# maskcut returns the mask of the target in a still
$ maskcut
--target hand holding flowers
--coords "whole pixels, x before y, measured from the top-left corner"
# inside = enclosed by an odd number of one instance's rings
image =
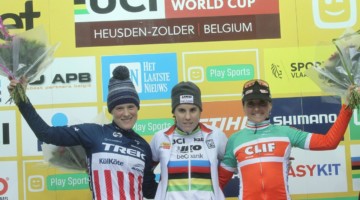
[[[51,46],[47,43],[45,31],[39,27],[16,35],[12,35],[9,33],[0,16],[0,75],[7,77],[11,80],[15,79],[19,81],[10,94],[11,98],[7,101],[11,103],[13,101],[17,104],[21,101],[27,101],[23,85],[23,81],[31,82],[40,76],[53,60],[53,55],[58,46],[58,44]]]
[[[345,97],[346,104],[347,102],[347,107],[351,109],[355,109],[355,108],[359,110],[360,106],[360,95],[359,91],[360,85],[360,30],[356,31],[349,31],[342,36],[331,41],[335,44],[336,50],[338,51],[331,55],[329,59],[323,62],[321,66],[315,66],[310,68],[306,71],[306,75],[314,81],[323,91]]]

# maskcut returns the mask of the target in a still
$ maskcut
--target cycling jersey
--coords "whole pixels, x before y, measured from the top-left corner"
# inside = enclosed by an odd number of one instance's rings
[[[150,143],[154,162],[157,164],[160,162],[160,172],[161,170],[160,180],[156,195],[154,200],[167,200],[171,199],[182,200],[221,200],[225,199],[218,182],[218,166],[219,162],[223,157],[227,140],[226,135],[221,131],[218,128],[199,123],[200,129],[195,133],[186,136],[178,134],[175,126],[157,132]]]
[[[265,121],[259,124],[255,124],[248,121],[245,128],[234,134],[229,138],[224,158],[219,168],[219,177],[220,185],[222,189],[231,178],[234,172],[237,172],[240,181],[239,190],[239,199],[244,200],[270,200],[291,199],[288,187],[288,163],[291,151],[291,147],[297,147],[302,149],[315,150],[328,150],[335,149],[342,139],[352,115],[352,109],[345,109],[345,105],[343,105],[337,119],[326,135],[310,133],[287,126],[282,126],[272,125],[269,121]]]
[[[30,103],[21,102],[18,106],[21,113],[39,140],[43,142],[60,146],[70,146],[81,145],[85,149],[87,157],[90,180],[90,188],[92,192],[94,200],[111,200],[115,199],[134,200],[140,200],[144,197],[149,198],[154,198],[157,185],[155,181],[155,176],[152,170],[152,157],[149,145],[144,139],[132,130],[126,131],[118,127],[114,122],[105,125],[91,124],[82,124],[69,126],[51,127],[40,117],[34,108]]]

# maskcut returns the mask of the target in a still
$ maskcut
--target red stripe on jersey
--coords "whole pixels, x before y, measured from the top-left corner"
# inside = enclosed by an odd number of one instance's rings
[[[111,174],[110,170],[105,170],[104,172],[105,178],[106,190],[107,196],[107,200],[113,200],[113,194],[112,183]]]
[[[130,188],[129,186],[130,191],[128,192],[130,192],[130,196],[131,200],[135,200],[135,190],[134,192],[135,188],[134,179],[134,174],[130,172],[129,175],[129,180]]]
[[[178,173],[184,173],[188,172],[188,166],[184,166],[186,167],[170,167],[168,168],[168,172],[169,174]]]
[[[210,173],[210,167],[197,167],[199,166],[196,167],[192,166],[191,168],[191,172],[194,173]]]
[[[138,192],[139,200],[142,200],[143,199],[141,191],[142,191],[142,176],[138,176]]]
[[[360,161],[355,161],[351,162],[351,163],[353,167],[356,166],[360,166]]]
[[[101,200],[101,194],[99,181],[99,177],[98,170],[94,170],[94,182],[95,188],[96,198],[97,200]]]
[[[120,200],[125,200],[126,198],[124,188],[124,176],[123,172],[119,171],[117,173],[118,181],[120,196]]]

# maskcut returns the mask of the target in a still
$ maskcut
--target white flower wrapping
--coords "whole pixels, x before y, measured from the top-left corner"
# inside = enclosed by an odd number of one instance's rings
[[[67,170],[72,170],[85,171],[87,168],[87,164],[86,155],[85,151],[83,147],[78,145],[79,146],[66,147],[43,143],[42,148],[44,159],[45,162],[48,163],[53,166],[61,168]]]
[[[46,33],[43,27],[38,27],[12,36],[8,31],[0,16],[0,75],[13,79],[24,80],[28,83],[38,78],[52,62],[54,53],[60,44],[58,43],[54,45],[49,45],[47,40]],[[20,101],[27,101],[25,93],[25,87],[24,89],[20,83],[17,86],[11,94],[11,97],[8,102],[15,101],[16,104]]]
[[[333,42],[337,50],[329,59],[323,62],[320,66],[315,65],[307,70],[306,75],[316,83],[324,92],[340,96],[344,98],[347,94],[349,86],[354,85],[354,90],[350,91],[350,98],[348,103],[348,107],[352,109],[358,109],[360,105],[360,98],[359,93],[355,91],[360,85],[360,30],[358,31],[347,30],[345,34],[340,37],[333,40]]]

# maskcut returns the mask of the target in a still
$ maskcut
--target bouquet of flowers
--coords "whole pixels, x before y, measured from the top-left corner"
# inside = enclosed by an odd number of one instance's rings
[[[43,153],[44,157],[44,161],[51,164],[52,165],[65,169],[74,170],[79,170],[81,171],[86,170],[87,166],[86,154],[84,149],[81,145],[69,147],[58,146],[50,144],[43,143],[42,148]]]
[[[44,157],[44,161],[54,166],[67,170],[71,170],[86,171],[87,169],[87,158],[85,150],[82,146],[78,145],[76,146],[66,147],[43,143],[42,148]],[[110,122],[106,117],[104,112],[100,112],[91,122],[102,125]]]
[[[356,31],[349,30],[340,37],[332,40],[335,45],[337,51],[330,56],[328,60],[324,61],[319,67],[315,65],[306,71],[306,75],[314,81],[323,91],[344,97],[346,93],[347,94],[349,86],[353,85],[354,86],[350,93],[350,97],[348,100],[348,108],[353,109],[359,109],[360,105],[360,97],[359,93],[355,91],[360,85],[360,30]]]
[[[25,90],[22,85],[22,81],[30,82],[38,78],[53,60],[53,55],[59,44],[51,46],[47,43],[45,31],[41,28],[37,28],[14,35],[10,35],[0,16],[0,75],[7,77],[7,78],[20,80],[20,82],[14,89],[8,102],[14,101],[17,105],[20,101],[27,101]]]

